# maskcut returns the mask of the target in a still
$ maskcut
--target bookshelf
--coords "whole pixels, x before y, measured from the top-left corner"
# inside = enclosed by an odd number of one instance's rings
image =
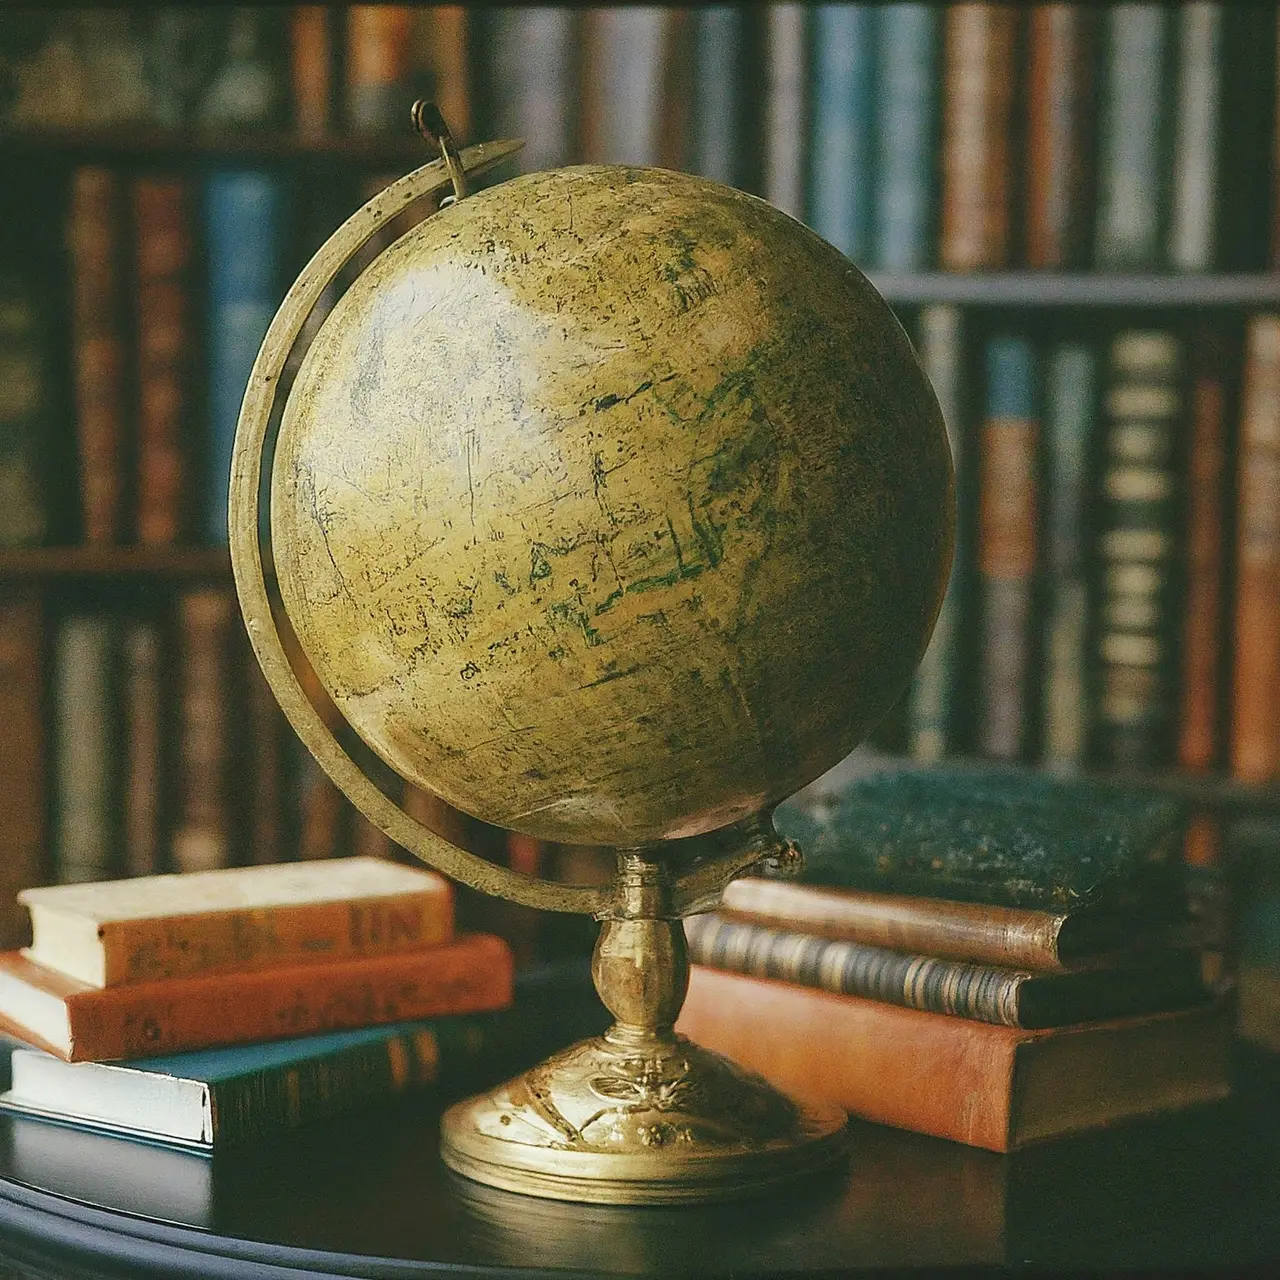
[[[963,385],[939,390],[955,412],[966,544],[951,615],[956,641],[942,711],[946,753],[971,753],[985,694],[975,686],[986,641],[976,508],[984,457],[984,358],[992,334],[1026,339],[1038,377],[1047,378],[1055,349],[1072,342],[1092,347],[1095,382],[1089,484],[1102,463],[1108,343],[1128,330],[1176,333],[1184,389],[1195,373],[1203,334],[1224,348],[1216,374],[1225,406],[1216,571],[1221,577],[1211,751],[1193,770],[1179,760],[1172,706],[1158,757],[1135,765],[1080,747],[1077,767],[1167,787],[1217,814],[1280,814],[1280,768],[1232,776],[1229,741],[1239,520],[1236,477],[1246,360],[1241,335],[1258,315],[1280,311],[1280,261],[1273,254],[1276,6],[1217,7],[1217,61],[1200,59],[1200,90],[1187,72],[1196,35],[1174,9],[1162,11],[1160,75],[1142,82],[1158,98],[1153,135],[1141,119],[1124,137],[1147,152],[1125,151],[1103,118],[1125,97],[1109,74],[1111,6],[848,6],[782,5],[731,8],[416,8],[380,70],[350,56],[347,6],[258,6],[258,41],[247,61],[275,84],[273,107],[261,120],[161,127],[143,112],[131,120],[18,110],[14,87],[52,32],[33,13],[0,29],[0,148],[0,164],[41,191],[39,210],[8,211],[19,232],[0,241],[20,258],[29,240],[42,256],[36,285],[53,296],[49,423],[65,456],[75,455],[74,361],[66,243],[67,184],[85,166],[113,173],[123,188],[146,173],[181,179],[189,202],[189,387],[181,455],[193,464],[190,498],[209,506],[209,243],[197,206],[208,173],[251,172],[294,184],[274,280],[256,301],[268,308],[314,247],[383,178],[426,162],[431,152],[408,127],[407,104],[424,90],[453,105],[464,139],[527,134],[529,165],[622,160],[693,169],[763,195],[849,249],[925,350],[927,317],[950,316]],[[22,650],[0,695],[0,714],[39,729],[43,774],[31,781],[22,846],[0,851],[15,881],[56,876],[59,805],[54,789],[58,633],[68,615],[118,605],[121,621],[157,627],[169,721],[182,722],[183,671],[201,644],[220,654],[205,687],[237,689],[233,719],[251,721],[273,744],[262,758],[288,782],[291,840],[308,824],[299,795],[315,783],[277,720],[250,696],[252,669],[237,638],[227,553],[192,536],[216,522],[185,511],[187,539],[156,545],[74,544],[74,468],[58,466],[58,512],[43,545],[0,546],[0,581],[14,596],[6,624]],[[1030,763],[1048,763],[1040,726],[1055,575],[1044,530],[1028,608],[1034,634],[1025,655],[1029,729],[1019,755]],[[1069,14],[1067,68],[1089,63],[1093,92],[1061,83],[1062,116],[1051,148],[1031,145],[1045,126],[1038,89],[1049,8]],[[1139,173],[1135,198],[1153,218],[1142,252],[1108,250],[1108,164]],[[1179,504],[1172,605],[1162,604],[1161,626],[1172,627],[1186,577],[1187,415],[1173,425]],[[1085,589],[1098,591],[1097,492],[1079,490],[1077,538]],[[133,39],[143,66],[162,6],[114,17],[107,35],[117,51]],[[331,796],[323,802],[340,818],[310,846],[354,847],[369,835]],[[1098,598],[1076,664],[1085,670],[1077,700],[1095,701]],[[168,727],[162,752],[172,825],[182,771],[180,733]],[[964,144],[938,107],[941,93],[989,122]],[[136,374],[126,373],[118,429],[126,442],[140,437]],[[135,231],[124,211],[118,287],[128,294]],[[260,820],[232,793],[219,802],[242,834]],[[216,601],[203,634],[183,631],[191,600]],[[134,302],[122,299],[125,366],[136,359]],[[917,698],[895,744],[919,753]],[[1174,189],[1208,192],[1212,218],[1178,203]],[[993,73],[983,90],[964,49],[986,49]],[[70,23],[74,56],[92,60],[82,16]],[[1053,507],[1050,467],[1041,461],[1043,519]],[[322,44],[302,48],[303,9]],[[973,219],[991,224],[976,241],[965,233]],[[966,37],[953,14],[978,13]],[[1171,672],[1163,696],[1177,699],[1179,674]],[[1035,425],[1043,443],[1053,429],[1042,413]],[[891,62],[902,75],[875,84]],[[371,115],[355,130],[357,102]],[[1030,159],[1053,152],[1048,171]],[[1183,250],[1199,234],[1199,258]]]

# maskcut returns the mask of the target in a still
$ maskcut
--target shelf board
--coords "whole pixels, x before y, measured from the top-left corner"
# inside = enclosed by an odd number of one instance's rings
[[[942,272],[892,273],[870,271],[869,278],[886,300],[898,306],[936,303],[1015,308],[1067,307],[1166,308],[1258,307],[1280,305],[1280,272],[1251,272],[1186,274],[1164,273],[1124,274],[1075,272],[1021,271],[993,273],[954,273]]]
[[[225,580],[231,578],[229,551],[220,547],[137,546],[79,545],[75,546],[0,549],[0,580],[37,582],[50,580],[131,579]]]

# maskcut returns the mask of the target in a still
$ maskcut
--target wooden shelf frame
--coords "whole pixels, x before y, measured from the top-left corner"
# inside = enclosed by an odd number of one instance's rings
[[[871,271],[868,277],[890,304],[902,306],[948,303],[972,307],[997,307],[1015,309],[1108,309],[1141,308],[1187,309],[1280,307],[1280,271],[1213,273],[1119,273],[1024,271],[957,273],[940,272],[892,273]]]
[[[230,552],[224,547],[146,545],[130,546],[77,545],[0,549],[0,582],[15,583],[122,580],[231,581]]]

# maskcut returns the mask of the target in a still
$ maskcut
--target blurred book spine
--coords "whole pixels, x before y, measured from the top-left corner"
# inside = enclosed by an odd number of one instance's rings
[[[164,675],[160,627],[150,619],[131,620],[123,629],[121,666],[123,750],[122,821],[123,835],[123,871],[130,876],[155,874],[167,869],[165,813],[165,718],[162,694]]]
[[[582,157],[589,163],[651,165],[658,164],[661,138],[663,71],[669,10],[656,6],[587,9],[582,16]]]
[[[293,7],[290,18],[290,72],[294,128],[303,139],[315,139],[325,136],[331,128],[333,105],[333,49],[330,6],[323,4],[301,4]]]
[[[53,441],[53,396],[49,325],[42,317],[39,295],[34,279],[7,264],[0,274],[0,547],[34,546],[46,541],[51,531],[48,463]]]
[[[806,180],[806,133],[808,125],[808,48],[810,11],[804,4],[775,2],[766,9],[766,37],[767,61],[763,105],[763,195],[776,207],[798,219],[803,217]]]
[[[411,6],[387,4],[355,4],[346,11],[345,111],[347,128],[359,133],[385,133],[404,118],[410,104],[410,47],[415,11]]]
[[[1169,264],[1183,271],[1208,271],[1214,261],[1221,92],[1221,61],[1222,5],[1196,0],[1181,7],[1177,14],[1177,66],[1170,192]]]
[[[746,23],[742,9],[727,5],[712,5],[693,11],[693,108],[690,121],[690,170],[735,188],[745,186],[745,134],[747,92],[744,73],[746,53]]]

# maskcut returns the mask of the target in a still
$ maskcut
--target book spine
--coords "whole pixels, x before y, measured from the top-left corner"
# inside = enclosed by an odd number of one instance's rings
[[[571,9],[538,6],[526,8],[503,8],[495,12],[489,40],[490,92],[495,99],[496,131],[499,136],[527,137],[529,143],[516,159],[524,171],[540,171],[566,165],[574,159],[577,145],[576,106],[578,97],[577,66],[579,15]]]
[[[1027,63],[1027,127],[1025,209],[1025,249],[1027,266],[1037,269],[1061,269],[1082,264],[1090,203],[1089,198],[1094,15],[1085,5],[1050,3],[1033,5],[1028,16]]]
[[[139,543],[176,543],[184,535],[186,459],[191,448],[188,428],[190,375],[187,365],[191,334],[189,315],[188,278],[192,255],[186,183],[178,178],[138,178],[132,185],[132,207],[135,236],[137,380],[138,408],[136,531]]]
[[[823,237],[856,262],[868,255],[871,223],[871,149],[874,94],[873,65],[875,10],[867,4],[820,5],[812,12],[812,79],[813,99],[810,138],[811,153],[815,160],[809,171],[809,224]]]
[[[380,132],[390,130],[408,109],[409,55],[414,13],[411,6],[386,4],[355,4],[347,9],[346,52],[346,120],[349,128],[357,132]]]
[[[280,23],[288,15],[266,6],[236,6],[229,13],[222,59],[201,97],[195,120],[202,127],[216,129],[261,129],[278,124],[284,102],[284,85],[289,73],[285,64],[287,33]]]
[[[415,9],[410,40],[410,67],[424,81],[417,96],[427,96],[436,103],[456,139],[470,139],[472,124],[470,69],[470,39],[468,10],[460,5],[434,5]],[[408,110],[408,104],[401,104],[402,113]]]
[[[116,684],[117,635],[114,620],[103,614],[66,616],[58,624],[54,649],[54,737],[53,784],[55,819],[54,844],[54,875],[59,884],[109,879],[115,870],[119,834],[116,828],[118,781],[115,769],[118,751]]]
[[[745,116],[742,69],[744,65],[746,35],[743,11],[730,5],[712,5],[695,11],[693,39],[694,81],[694,104],[690,126],[690,166],[693,172],[730,186],[741,187],[745,181],[743,152]]]
[[[226,545],[228,496],[231,456],[239,410],[255,358],[279,300],[280,243],[284,220],[284,188],[281,178],[253,170],[226,170],[208,177],[205,192],[205,230],[208,279],[209,405],[209,452],[204,530],[208,541]]]
[[[763,195],[774,206],[798,219],[804,216],[805,173],[808,103],[807,66],[809,13],[804,5],[795,3],[769,4],[766,15],[767,58],[763,110],[764,174]]]
[[[1207,334],[1198,342],[1191,392],[1191,435],[1188,453],[1187,513],[1185,551],[1185,588],[1181,640],[1179,729],[1177,757],[1180,767],[1204,772],[1220,764],[1222,739],[1224,584],[1227,575],[1223,493],[1227,484],[1225,387],[1218,344]]]
[[[1231,749],[1231,768],[1238,777],[1251,781],[1263,781],[1280,776],[1280,693],[1276,674],[1280,669],[1280,315],[1262,314],[1251,317],[1247,328],[1237,473],[1237,537]]]
[[[935,1012],[1008,1026],[1020,1025],[1020,990],[1028,975],[1016,971],[896,952],[852,941],[830,939],[727,920],[717,915],[687,917],[685,927],[691,961],[717,968]]]
[[[959,669],[958,656],[964,601],[970,586],[972,547],[967,511],[969,492],[966,445],[963,436],[964,408],[964,341],[961,309],[945,303],[923,308],[918,319],[918,346],[921,362],[937,396],[946,427],[956,479],[957,511],[955,544],[949,581],[928,647],[916,671],[910,695],[908,714],[910,751],[916,760],[937,761],[954,746],[952,728]]]
[[[314,139],[322,137],[329,131],[333,92],[331,71],[332,59],[329,6],[322,4],[301,4],[293,8],[290,20],[290,68],[294,128],[302,139]]]
[[[942,122],[942,189],[939,257],[945,270],[962,271],[1005,266],[1009,260],[1012,98],[1015,78],[1014,58],[1019,12],[1006,4],[953,4],[946,7],[944,22],[944,89],[947,105]]]
[[[67,997],[72,1061],[101,1061],[156,1056],[202,1048],[305,1035],[334,1030],[503,1008],[512,1000],[512,966],[509,950],[499,938],[472,934],[446,946],[375,958],[86,990]]]
[[[718,971],[698,964],[692,967],[688,994],[676,1026],[677,1032],[802,1097],[827,1097],[870,1121],[906,1128],[997,1151],[1009,1149],[1011,1090],[1016,1046],[1023,1033],[1010,1029]]]
[[[46,726],[43,713],[42,674],[45,628],[43,604],[39,596],[9,589],[0,605],[0,722],[5,730],[0,743],[0,771],[5,783],[0,789],[0,935],[8,947],[16,945],[26,932],[24,913],[14,899],[18,890],[45,882],[48,877],[46,832],[45,767]]]
[[[1207,271],[1213,267],[1219,143],[1222,5],[1195,0],[1178,11],[1177,53],[1178,57],[1170,193],[1169,261],[1172,266],[1183,271]]]
[[[888,950],[1039,972],[1061,972],[1065,967],[1057,943],[1065,918],[1062,914],[895,895],[825,890],[744,876],[727,885],[720,909],[721,914],[781,930],[852,941]]]
[[[1070,769],[1083,765],[1087,741],[1088,669],[1088,605],[1085,575],[1086,521],[1090,492],[1089,464],[1093,454],[1097,374],[1095,353],[1083,344],[1063,343],[1053,350],[1047,363],[1045,414],[1047,456],[1046,551],[1049,603],[1046,631],[1041,746],[1044,763]]]
[[[1167,106],[1164,84],[1165,52],[1171,13],[1156,3],[1122,3],[1108,9],[1103,17],[1105,27],[1101,122],[1099,131],[1098,198],[1094,251],[1097,268],[1121,270],[1156,266],[1159,259],[1164,137]]]
[[[243,781],[248,793],[248,863],[273,864],[285,861],[292,855],[296,847],[287,817],[287,808],[290,791],[286,755],[289,729],[273,693],[257,663],[249,654],[242,665],[247,675],[246,688],[248,735],[251,746],[251,765]]]
[[[124,531],[125,377],[124,316],[121,275],[122,225],[120,179],[111,169],[87,165],[73,171],[67,231],[72,285],[71,321],[76,431],[79,457],[81,510],[84,541],[92,543],[119,542]]]
[[[982,656],[979,677],[980,702],[979,745],[984,755],[1016,761],[1027,747],[1029,720],[1029,688],[1033,581],[1037,563],[1038,490],[1037,459],[1039,429],[1037,418],[1034,356],[1029,341],[1003,336],[988,342],[986,411],[981,431],[981,483],[978,519],[978,567],[982,582]]]
[[[178,804],[172,851],[176,871],[210,870],[230,865],[236,830],[231,792],[232,751],[229,694],[234,687],[231,669],[231,642],[237,622],[235,599],[229,590],[219,587],[193,588],[180,597],[178,630],[180,644],[178,765],[179,769]]]
[[[582,111],[583,151],[586,162],[655,165],[659,160],[662,108],[663,61],[667,12],[658,6],[589,9],[584,13]]]
[[[50,449],[52,394],[46,326],[41,322],[37,289],[24,278],[6,274],[0,280],[0,546],[13,547],[44,543],[50,528],[46,467]]]
[[[1181,352],[1178,338],[1164,331],[1124,331],[1112,341],[1104,399],[1105,453],[1099,546],[1102,574],[1097,647],[1100,698],[1096,719],[1099,759],[1114,766],[1144,767],[1162,764],[1170,754],[1174,701],[1171,670],[1177,542],[1178,484],[1176,446],[1181,415]]]
[[[166,870],[163,800],[165,795],[161,652],[159,628],[148,619],[131,622],[124,631],[122,671],[124,732],[122,810],[125,873],[131,876],[159,874]]]
[[[873,264],[887,271],[920,270],[927,265],[932,251],[933,207],[935,197],[934,156],[939,113],[937,75],[939,11],[933,6],[907,3],[886,4],[877,14],[877,109],[875,122]]]

